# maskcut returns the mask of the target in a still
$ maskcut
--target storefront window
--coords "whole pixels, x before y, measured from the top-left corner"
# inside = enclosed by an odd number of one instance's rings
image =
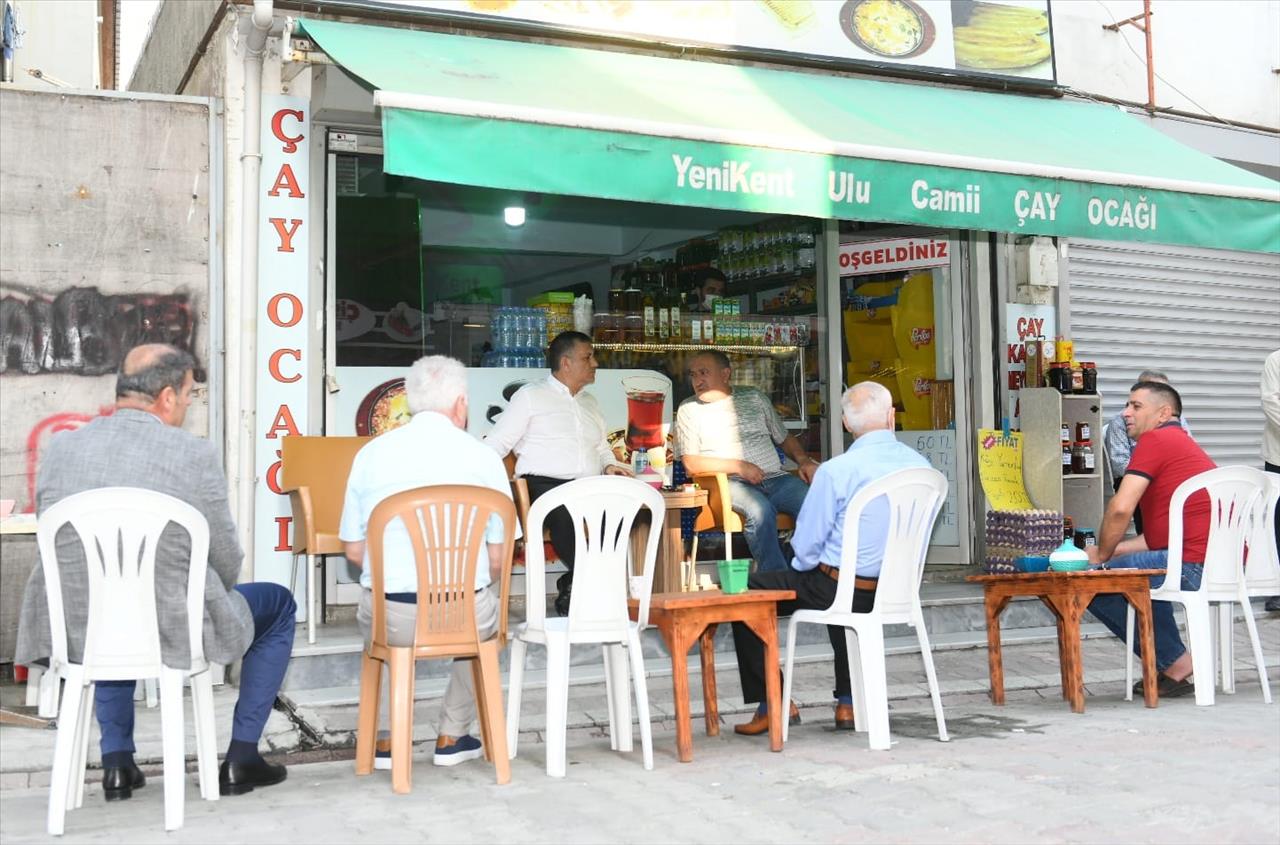
[[[944,234],[903,234],[899,228],[889,237],[845,241],[839,248],[841,318],[843,330],[845,385],[871,380],[888,388],[894,398],[898,439],[917,450],[949,479],[950,489],[933,536],[933,545],[954,546],[960,542],[956,512],[956,418],[954,358],[956,351],[952,323],[954,241]],[[846,431],[846,447],[853,439]]]
[[[667,379],[666,419],[692,391],[686,375],[690,359],[702,349],[719,349],[731,359],[735,382],[765,391],[792,432],[813,455],[822,456],[822,389],[819,343],[825,322],[818,317],[820,221],[493,190],[387,176],[376,155],[336,155],[333,161],[335,358],[341,389],[329,405],[335,434],[350,430],[349,417],[366,411],[358,431],[368,430],[373,393],[403,375],[403,368],[423,354],[451,354],[473,369],[473,391],[494,393],[483,400],[481,426],[500,413],[511,387],[546,374],[546,344],[560,331],[577,328],[593,338],[600,367],[593,391],[601,402],[625,413],[623,380],[633,371],[656,372]],[[511,226],[503,211],[516,205],[524,209],[524,224]],[[404,408],[379,419],[403,420]]]

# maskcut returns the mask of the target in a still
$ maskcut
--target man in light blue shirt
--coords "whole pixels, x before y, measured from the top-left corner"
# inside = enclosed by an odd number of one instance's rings
[[[459,361],[445,356],[427,356],[412,364],[406,378],[406,396],[412,417],[409,423],[375,437],[356,454],[348,481],[339,531],[347,558],[361,568],[362,591],[356,618],[368,645],[372,618],[371,576],[366,546],[369,517],[376,506],[388,496],[423,486],[458,484],[488,487],[510,498],[511,491],[504,465],[495,452],[465,431],[468,415],[466,370]],[[412,646],[415,637],[417,572],[409,534],[402,520],[395,520],[387,526],[383,541],[383,566],[388,643],[393,646]],[[454,661],[443,701],[434,760],[436,765],[449,766],[483,755],[482,743],[467,733],[476,715],[474,680],[470,661]],[[504,527],[496,515],[486,527],[485,544],[479,551],[475,575],[475,612],[478,631],[483,640],[497,632],[500,599],[489,585],[501,573]],[[383,747],[379,747],[375,767],[383,768]],[[389,744],[385,744],[385,767],[389,767]]]
[[[862,382],[848,389],[842,397],[843,423],[856,440],[844,453],[820,465],[797,518],[792,544],[795,555],[788,570],[756,573],[749,578],[750,588],[795,590],[796,599],[778,603],[778,616],[786,616],[799,609],[828,609],[835,598],[839,568],[844,558],[842,539],[845,512],[852,497],[868,484],[898,470],[930,466],[924,457],[895,438],[895,412],[889,390],[874,382]],[[869,612],[872,606],[888,531],[888,501],[881,496],[868,504],[860,517],[853,612]],[[767,714],[764,702],[764,650],[762,641],[742,623],[734,623],[733,630],[745,702],[760,704],[752,721],[734,727],[737,734],[756,735],[767,732]],[[835,658],[836,729],[854,730],[854,721],[844,628],[827,626]],[[791,723],[799,722],[798,709],[791,703]]]

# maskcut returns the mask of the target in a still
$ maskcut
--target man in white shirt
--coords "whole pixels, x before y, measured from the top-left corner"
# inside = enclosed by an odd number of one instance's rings
[[[689,476],[722,472],[727,474],[732,509],[743,517],[745,539],[760,571],[781,571],[788,567],[779,542],[776,524],[778,513],[798,515],[819,464],[787,430],[770,399],[754,387],[731,386],[732,374],[729,359],[719,350],[709,349],[695,355],[689,363],[689,378],[696,395],[682,402],[677,410],[675,456],[682,460]],[[778,447],[799,466],[799,478],[783,470],[777,453]]]
[[[515,473],[527,482],[531,501],[571,480],[603,474],[632,475],[630,468],[618,462],[608,444],[605,422],[594,397],[583,389],[594,381],[597,363],[590,337],[579,332],[567,331],[556,336],[548,348],[548,363],[552,371],[545,381],[528,384],[516,392],[484,441],[501,458],[513,451],[517,454]],[[559,578],[555,608],[560,615],[567,615],[571,591],[575,546],[575,530],[567,510],[561,507],[549,513],[546,522],[556,554],[569,570]]]
[[[423,486],[457,484],[488,487],[510,498],[510,487],[502,461],[466,431],[468,409],[466,370],[459,361],[445,356],[427,356],[412,364],[406,378],[406,395],[412,417],[407,424],[379,435],[358,451],[349,477],[339,532],[346,557],[362,569],[361,582],[363,589],[356,617],[368,645],[372,619],[372,579],[366,549],[368,520],[375,507],[388,496]],[[402,521],[395,520],[385,530],[383,559],[387,633],[390,646],[412,646],[415,636],[417,572],[409,534]],[[454,661],[444,696],[433,763],[448,767],[483,755],[482,745],[468,732],[476,716],[474,680],[470,661]],[[499,597],[490,585],[501,574],[504,527],[496,516],[490,520],[476,565],[475,608],[477,627],[482,639],[496,634],[499,614]],[[385,746],[385,758],[389,768],[389,745]]]
[[[1261,404],[1264,414],[1264,429],[1262,445],[1262,452],[1266,472],[1280,473],[1280,349],[1269,354],[1265,360],[1261,376],[1260,385]],[[1272,612],[1280,611],[1280,596],[1272,596],[1265,604],[1265,609]],[[1280,549],[1280,508],[1276,513],[1274,530],[1277,545]]]

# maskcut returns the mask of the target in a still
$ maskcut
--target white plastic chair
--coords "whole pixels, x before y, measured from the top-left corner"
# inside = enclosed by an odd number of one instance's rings
[[[919,591],[929,540],[948,487],[944,474],[928,467],[899,470],[865,486],[849,502],[844,519],[840,573],[835,600],[827,610],[797,610],[790,619],[784,666],[783,702],[791,700],[796,637],[800,623],[844,626],[857,731],[868,731],[871,750],[889,750],[890,744],[883,626],[906,623],[916,630],[941,742],[949,740],[935,671],[919,598]],[[851,612],[855,583],[860,517],[867,506],[881,496],[888,500],[888,534],[873,609],[865,613]],[[783,740],[788,739],[788,719],[783,721]]]
[[[1244,569],[1246,594],[1250,598],[1268,598],[1280,594],[1280,555],[1277,551],[1274,524],[1277,506],[1280,501],[1280,475],[1273,473],[1263,473],[1266,487],[1256,506],[1249,535],[1248,554]],[[1234,694],[1234,647],[1232,631],[1235,616],[1230,613],[1219,613],[1218,635],[1223,691]]]
[[[1151,590],[1151,600],[1178,602],[1184,607],[1195,685],[1196,705],[1209,706],[1214,705],[1216,673],[1213,641],[1215,628],[1226,631],[1225,642],[1230,643],[1233,603],[1240,603],[1251,640],[1265,702],[1271,702],[1268,678],[1256,626],[1248,598],[1244,573],[1244,548],[1267,483],[1264,472],[1250,467],[1230,466],[1206,471],[1186,480],[1173,492],[1169,506],[1168,561],[1166,575],[1162,585]],[[1202,489],[1209,495],[1211,509],[1208,536],[1200,590],[1187,591],[1181,589],[1184,508],[1188,499]],[[1134,612],[1129,606],[1126,616],[1126,700],[1132,699]],[[1214,603],[1225,617],[1219,629],[1212,614]],[[1224,665],[1224,677],[1234,674]],[[1233,689],[1233,681],[1226,684]]]
[[[576,527],[574,581],[568,617],[547,619],[543,602],[528,601],[526,622],[514,630],[511,654],[507,722],[509,754],[516,757],[525,656],[529,643],[544,645],[547,652],[546,685],[547,694],[546,765],[548,776],[563,777],[566,772],[566,734],[570,652],[571,645],[600,643],[604,654],[607,696],[609,703],[611,749],[625,752],[632,750],[630,683],[627,661],[629,655],[639,719],[644,769],[653,769],[651,728],[640,631],[647,625],[653,571],[666,507],[660,494],[648,485],[631,478],[602,476],[572,481],[540,496],[528,511],[528,536],[540,538],[547,513],[560,506],[567,507]],[[638,621],[630,621],[627,604],[630,575],[628,556],[632,526],[641,508],[647,506],[652,515],[641,571],[634,589],[639,604]],[[531,543],[526,546],[526,583],[543,584],[546,576],[543,544]]]
[[[50,835],[62,835],[66,810],[82,806],[87,752],[95,681],[159,678],[164,762],[165,829],[174,831],[183,825],[185,776],[183,708],[183,680],[191,679],[200,789],[205,800],[219,799],[211,674],[203,655],[202,631],[209,536],[207,522],[195,508],[172,497],[148,490],[115,486],[76,494],[50,506],[38,520],[37,537],[46,585],[52,631],[51,669],[67,682],[59,715],[51,778],[47,828]],[[192,668],[183,670],[163,666],[155,600],[156,548],[162,533],[171,521],[187,531],[192,541],[186,604]],[[55,541],[58,531],[69,522],[76,532],[85,550],[89,604],[84,655],[81,664],[68,661],[65,614]]]

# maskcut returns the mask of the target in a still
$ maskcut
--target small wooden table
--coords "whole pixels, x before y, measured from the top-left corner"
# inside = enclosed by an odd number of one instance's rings
[[[1073,712],[1083,713],[1085,709],[1081,652],[1080,619],[1093,597],[1099,594],[1120,594],[1134,607],[1140,641],[1143,672],[1144,700],[1147,707],[1154,708],[1159,703],[1150,596],[1150,576],[1165,574],[1163,569],[1101,569],[1070,572],[1018,573],[969,576],[966,580],[982,584],[984,589],[992,702],[999,706],[1005,702],[999,616],[1012,598],[1018,596],[1037,596],[1056,617],[1063,696],[1069,703]]]
[[[691,710],[687,655],[695,640],[700,640],[700,650],[706,731],[709,736],[719,735],[719,722],[713,640],[718,623],[741,621],[763,641],[765,648],[764,661],[771,751],[782,751],[782,719],[785,712],[778,670],[777,602],[796,598],[791,590],[749,590],[741,594],[727,595],[717,590],[682,593],[678,592],[656,593],[651,596],[650,622],[658,628],[672,657],[674,697],[678,755],[680,762],[690,762],[692,758]],[[637,601],[631,599],[630,606],[633,617],[637,611]]]
[[[680,591],[682,584],[681,566],[684,558],[684,547],[681,526],[682,510],[693,508],[701,508],[707,504],[708,494],[706,490],[698,488],[691,491],[680,489],[672,491],[660,491],[666,507],[659,543],[658,555],[655,565],[653,588],[654,594]],[[636,532],[633,536],[633,557],[641,561],[643,553],[643,543],[639,542],[642,532]]]

